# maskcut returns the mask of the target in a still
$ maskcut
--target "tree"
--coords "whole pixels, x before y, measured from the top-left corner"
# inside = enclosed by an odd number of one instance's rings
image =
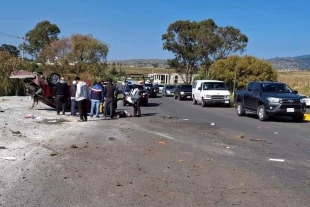
[[[2,44],[0,47],[0,51],[5,51],[9,53],[11,55],[15,57],[18,57],[20,54],[20,52],[17,47],[16,47],[12,45]]]
[[[163,44],[163,49],[170,51],[175,55],[174,59],[168,61],[170,67],[176,68],[177,72],[185,74],[186,79],[185,82],[189,83],[192,79],[192,74],[197,70],[198,66],[203,67],[204,71],[203,73],[209,75],[208,69],[212,63],[220,59],[225,58],[229,55],[238,52],[242,53],[247,46],[248,38],[237,29],[231,26],[223,27],[218,27],[212,19],[208,19],[200,22],[192,21],[177,21],[169,25],[167,33],[162,36]]]
[[[178,73],[181,74],[185,74],[185,77],[183,79],[183,75],[180,75],[185,83],[191,83],[192,79],[192,75],[197,68],[200,58],[200,48],[197,42],[197,35],[199,27],[197,22],[183,21],[177,21],[171,24],[170,24],[167,30],[167,33],[162,35],[162,40],[164,41],[163,45],[163,49],[170,51],[174,54],[175,58],[170,60],[168,60],[168,64],[171,68],[175,68]]]
[[[71,47],[71,51],[68,56],[70,62],[74,63],[74,70],[75,74],[78,74],[82,72],[87,71],[87,67],[85,67],[89,64],[102,62],[106,62],[107,54],[108,56],[109,46],[101,41],[92,37],[92,35],[85,35],[75,34],[71,36],[70,41]]]
[[[155,68],[158,68],[158,66],[159,68],[158,63],[154,63],[151,65]]]
[[[244,88],[248,82],[253,81],[277,81],[277,72],[273,69],[271,64],[267,61],[256,58],[252,56],[246,56],[242,57],[234,55],[224,59],[217,60],[217,61],[211,65],[210,70],[211,78],[224,81],[230,89],[240,88]],[[236,87],[233,86],[236,79]]]
[[[33,29],[28,32],[27,32],[25,36],[26,42],[25,44],[19,47],[23,47],[26,52],[35,58],[36,58],[38,53],[43,50],[44,46],[56,40],[58,40],[58,35],[60,34],[60,30],[56,24],[52,24],[48,21],[42,21],[37,24],[34,29]]]

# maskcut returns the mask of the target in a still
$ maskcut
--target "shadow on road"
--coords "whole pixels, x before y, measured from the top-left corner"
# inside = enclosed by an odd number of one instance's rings
[[[286,123],[284,122],[291,123],[300,123],[302,124],[309,123],[310,121],[304,120],[302,121],[304,122],[297,122],[293,121],[291,117],[280,116],[278,117],[271,117],[266,121],[263,122],[281,122]],[[248,118],[257,119],[257,121],[259,121],[258,118],[259,117],[255,114],[246,114],[247,119]]]
[[[148,103],[148,105],[146,106],[140,106],[143,107],[156,107],[160,105],[160,103]]]

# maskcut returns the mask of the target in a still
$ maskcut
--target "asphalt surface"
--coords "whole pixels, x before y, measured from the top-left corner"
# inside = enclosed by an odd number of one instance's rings
[[[219,141],[233,151],[233,155],[224,159],[230,163],[243,168],[249,172],[254,172],[264,180],[273,185],[269,186],[270,189],[280,189],[287,190],[291,193],[299,196],[295,197],[296,201],[295,206],[307,206],[310,204],[304,204],[306,199],[309,203],[310,187],[310,163],[309,159],[310,153],[310,124],[307,120],[302,123],[294,123],[290,118],[282,117],[265,122],[259,121],[255,115],[249,114],[244,117],[238,117],[234,107],[209,106],[204,108],[200,105],[195,105],[189,100],[180,101],[176,100],[172,97],[159,97],[150,99],[150,106],[142,108],[142,113],[149,114],[155,114],[160,117],[166,116],[180,120],[190,125],[197,126],[196,133],[203,125],[206,129],[213,126],[217,130]],[[269,161],[270,157],[272,159],[283,159],[285,162]],[[274,204],[277,207],[282,205]],[[183,129],[185,134],[186,128]],[[168,123],[166,127],[170,127]]]
[[[38,110],[27,111],[28,102],[17,97],[1,102],[1,108],[4,112],[0,114],[1,124],[1,157],[8,156],[16,157],[14,161],[0,159],[0,206],[19,206],[28,207],[45,206],[49,207],[68,206],[72,207],[131,206],[191,206],[195,207],[216,206],[253,206],[306,207],[310,202],[310,169],[309,157],[310,153],[309,142],[310,136],[309,123],[294,123],[284,119],[266,122],[261,122],[254,117],[238,117],[234,108],[214,107],[203,108],[199,105],[193,105],[191,101],[179,101],[169,97],[150,98],[148,107],[142,107],[142,117],[133,117],[114,119],[90,118],[88,122],[80,123],[76,122],[78,117],[60,116],[66,121],[58,122],[35,121],[37,119],[26,119],[20,116],[30,113],[37,117],[52,117],[47,120],[55,120],[55,111],[43,106]],[[123,107],[120,100],[117,109],[132,112],[133,108],[129,106]],[[282,162],[268,161],[271,158],[285,160]]]

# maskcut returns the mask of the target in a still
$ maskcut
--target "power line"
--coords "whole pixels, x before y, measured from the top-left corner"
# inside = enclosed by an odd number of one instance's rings
[[[25,38],[24,37],[20,37],[18,36],[12,35],[2,32],[0,32],[0,36],[3,37],[8,37],[13,38],[22,39],[23,43],[22,41],[22,55],[21,53],[22,57],[22,61],[24,58],[24,42]]]

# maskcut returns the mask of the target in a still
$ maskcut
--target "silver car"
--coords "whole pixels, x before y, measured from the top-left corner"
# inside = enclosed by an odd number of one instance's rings
[[[164,87],[162,91],[162,96],[166,96],[164,97],[169,96],[174,96],[175,86],[173,85],[168,85],[164,86]]]

